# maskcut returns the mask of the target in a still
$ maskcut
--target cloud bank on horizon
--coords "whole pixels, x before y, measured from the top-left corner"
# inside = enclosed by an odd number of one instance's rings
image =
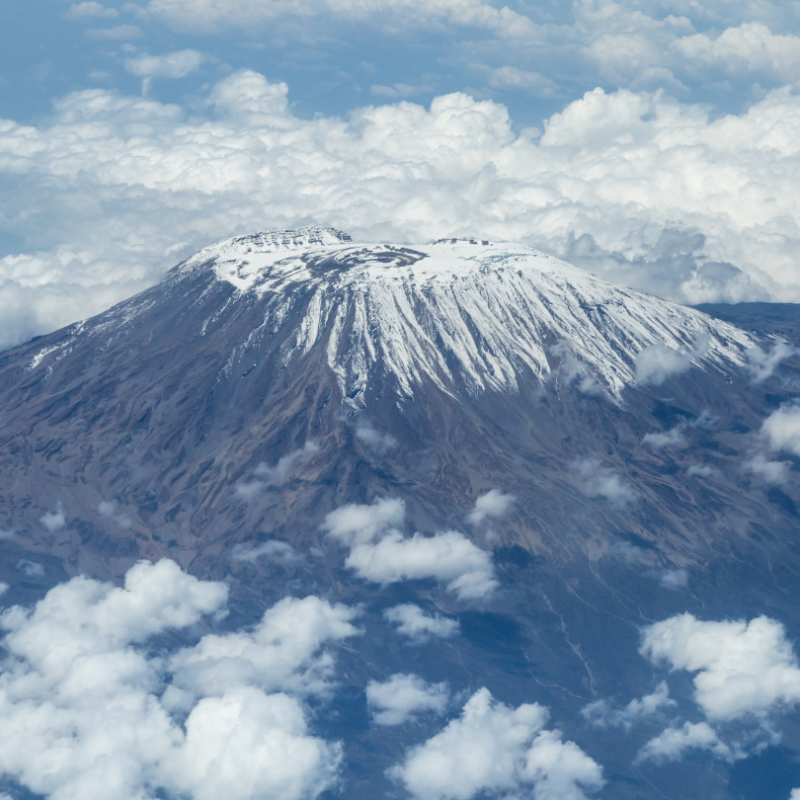
[[[48,113],[32,113],[24,86],[0,89],[0,347],[4,348],[101,310],[160,279],[165,270],[204,245],[237,233],[310,224],[333,225],[364,241],[414,241],[473,234],[534,245],[609,279],[686,303],[772,299],[800,301],[800,96],[800,16],[792,5],[668,2],[614,3],[588,0],[566,7],[545,1],[513,8],[472,0],[301,0],[265,3],[248,0],[152,0],[148,3],[53,3],[52,10],[68,40],[80,41],[102,69],[71,73],[68,92],[63,82],[51,84]],[[392,51],[391,65],[378,63],[366,45],[354,65],[343,44],[376,39]],[[262,48],[272,40],[283,61],[241,56],[250,40]],[[303,73],[292,54],[306,47],[320,56],[318,66]]]

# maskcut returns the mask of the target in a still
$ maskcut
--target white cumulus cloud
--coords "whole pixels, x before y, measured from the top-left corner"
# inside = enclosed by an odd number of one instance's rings
[[[623,507],[637,500],[638,495],[631,485],[610,468],[606,467],[597,459],[587,457],[574,463],[574,467],[580,482],[580,487],[584,494],[591,498],[602,497],[614,506]]]
[[[783,625],[775,620],[762,616],[749,621],[701,621],[686,612],[644,628],[640,652],[654,662],[667,662],[673,670],[685,670],[694,674],[695,700],[710,720],[727,721],[750,717],[763,720],[772,710],[793,707],[800,699],[800,667]]]
[[[517,498],[510,494],[506,494],[496,489],[491,489],[477,499],[472,510],[467,515],[467,521],[472,525],[478,526],[487,519],[500,519],[506,515]]]
[[[613,708],[607,700],[599,700],[589,704],[581,710],[582,715],[592,724],[599,727],[621,727],[628,731],[637,721],[653,716],[662,709],[675,706],[675,702],[669,697],[669,690],[666,682],[661,681],[654,692],[639,699],[631,700],[624,708]]]
[[[297,683],[305,690],[319,688],[328,668],[317,650],[331,637],[346,635],[346,613],[315,598],[285,601],[267,611],[256,631],[205,637],[170,660],[149,654],[147,641],[155,635],[192,626],[205,616],[222,614],[228,596],[225,585],[193,578],[165,559],[157,564],[140,563],[130,569],[121,588],[80,576],[52,589],[31,609],[11,607],[0,617],[8,659],[0,670],[0,771],[33,793],[58,800],[76,797],[182,797],[205,800],[223,796],[237,800],[266,796],[280,800],[309,800],[336,783],[342,747],[311,734],[301,699],[264,687]],[[241,662],[251,668],[237,670],[232,666]]]
[[[658,449],[666,447],[681,447],[686,446],[687,442],[683,434],[684,426],[680,424],[664,432],[647,433],[643,438],[643,443]]]
[[[733,760],[735,753],[728,745],[721,741],[716,731],[707,722],[693,723],[686,722],[682,727],[674,727],[668,728],[644,745],[637,755],[636,763],[640,763],[650,760],[659,763],[681,760],[686,750],[694,749],[707,750],[722,758]]]
[[[431,536],[426,536],[419,532],[407,539],[398,528],[404,522],[405,510],[402,501],[383,498],[368,506],[355,504],[345,506],[328,514],[322,527],[328,534],[351,549],[344,566],[354,570],[359,577],[372,582],[386,585],[407,580],[434,579],[463,600],[485,598],[498,587],[490,554],[475,545],[461,533],[454,531],[438,532]]]
[[[393,768],[390,773],[416,800],[468,800],[479,795],[510,798],[530,791],[537,800],[582,800],[587,793],[601,789],[604,784],[601,767],[574,743],[562,741],[560,732],[545,729],[549,715],[547,710],[537,704],[525,704],[512,708],[494,700],[490,692],[484,688],[475,693],[465,705],[461,715],[428,741],[410,750],[404,762]]]
[[[403,604],[384,610],[383,616],[387,621],[396,625],[398,633],[409,638],[412,643],[419,644],[435,638],[451,638],[459,633],[460,627],[458,620],[447,618],[438,614],[428,615],[418,606],[414,604]]]
[[[411,674],[396,674],[384,682],[370,681],[366,689],[367,700],[376,724],[385,726],[400,725],[423,713],[433,713],[439,715],[445,712],[449,699],[449,690],[446,683],[430,684],[418,676]]]

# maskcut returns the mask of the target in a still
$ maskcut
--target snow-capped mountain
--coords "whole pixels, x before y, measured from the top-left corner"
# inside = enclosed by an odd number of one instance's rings
[[[728,313],[737,324],[607,283],[531,248],[474,239],[415,245],[359,244],[331,228],[309,228],[239,237],[211,246],[171,270],[161,283],[99,315],[0,354],[0,571],[10,603],[35,601],[53,584],[79,573],[118,581],[138,559],[171,558],[194,576],[226,581],[231,617],[208,625],[248,627],[280,598],[313,595],[352,609],[324,696],[303,695],[315,735],[344,744],[340,786],[354,800],[405,795],[386,773],[445,724],[447,691],[502,716],[480,687],[511,709],[536,701],[551,710],[553,724],[542,741],[575,742],[606,771],[588,782],[602,800],[653,797],[747,798],[748,772],[772,727],[721,728],[718,743],[711,728],[666,726],[699,719],[688,674],[658,684],[640,646],[642,626],[687,612],[707,621],[768,615],[799,631],[800,549],[795,545],[800,494],[798,463],[765,420],[795,414],[800,363],[792,346],[775,342],[800,330],[793,308]],[[437,687],[435,710],[408,725],[380,725],[365,692],[419,691],[414,672]],[[663,769],[637,755],[661,730],[719,754],[749,747],[749,759],[689,758]],[[307,674],[320,680],[335,661],[325,654]],[[800,743],[800,728],[781,718],[786,743]],[[793,755],[778,754],[780,770],[794,782]],[[260,645],[272,651],[284,637],[276,629]],[[177,644],[159,638],[152,658]],[[170,693],[179,717],[185,690]],[[207,673],[229,675],[219,658]]]
[[[249,353],[263,349],[266,339],[280,333],[284,340],[282,356],[285,363],[322,345],[343,394],[352,399],[362,398],[370,382],[388,375],[395,379],[400,396],[412,396],[415,384],[428,380],[444,391],[516,391],[521,371],[547,381],[566,353],[576,356],[587,376],[616,397],[636,379],[635,358],[642,349],[656,345],[690,353],[701,339],[705,344],[697,362],[720,368],[744,364],[743,350],[755,346],[752,338],[739,329],[688,308],[609,284],[554,258],[524,246],[478,240],[443,240],[421,246],[353,244],[348,235],[328,228],[309,228],[233,238],[204,249],[179,268],[178,277],[208,271],[235,287],[240,297],[250,295],[262,304],[263,320],[231,355],[230,370]]]

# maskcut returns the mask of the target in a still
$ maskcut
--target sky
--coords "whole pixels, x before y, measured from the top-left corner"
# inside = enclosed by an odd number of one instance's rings
[[[0,8],[0,348],[6,348],[98,312],[158,281],[169,268],[214,240],[249,232],[315,224],[335,226],[361,241],[419,243],[442,237],[475,235],[530,244],[613,281],[683,303],[800,300],[800,2],[667,0],[491,3],[480,0],[141,0],[137,3],[57,0],[5,0]]]

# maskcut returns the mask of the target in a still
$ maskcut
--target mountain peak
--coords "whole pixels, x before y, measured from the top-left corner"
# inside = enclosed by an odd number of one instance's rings
[[[608,283],[580,269],[522,244],[491,242],[481,238],[443,239],[420,245],[359,243],[335,229],[317,227],[262,233],[230,239],[203,250],[183,264],[178,273],[210,268],[218,281],[232,285],[239,296],[263,306],[247,339],[247,351],[264,345],[280,331],[284,364],[319,348],[339,382],[342,395],[358,402],[370,388],[391,375],[401,396],[411,397],[419,383],[429,381],[449,393],[479,393],[491,389],[514,392],[529,376],[541,381],[558,375],[577,377],[579,386],[620,399],[623,388],[636,382],[636,357],[645,348],[658,346],[690,356],[696,363],[719,368],[744,364],[744,351],[755,344],[747,333],[698,311]],[[241,347],[230,357],[241,358]]]

